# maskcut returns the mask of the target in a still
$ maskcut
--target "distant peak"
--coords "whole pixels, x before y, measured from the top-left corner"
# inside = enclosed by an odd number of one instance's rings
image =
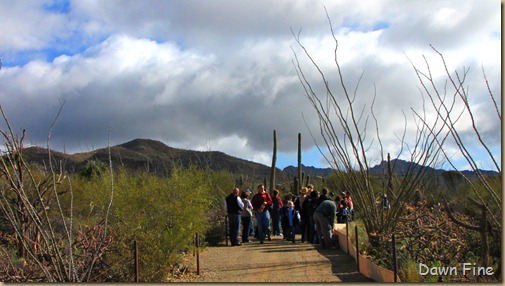
[[[119,145],[118,146],[129,149],[147,148],[152,149],[163,149],[170,148],[170,147],[160,141],[149,139],[144,139],[138,138]]]

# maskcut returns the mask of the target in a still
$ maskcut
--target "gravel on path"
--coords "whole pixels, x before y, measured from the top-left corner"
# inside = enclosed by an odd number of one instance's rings
[[[200,274],[194,282],[327,282],[374,282],[360,273],[356,269],[356,264],[353,258],[338,248],[324,249],[319,245],[314,245],[307,243],[302,243],[298,241],[294,244],[275,235],[271,241],[266,240],[263,245],[254,240],[249,243],[245,243],[240,246],[226,246],[208,247],[200,253]]]

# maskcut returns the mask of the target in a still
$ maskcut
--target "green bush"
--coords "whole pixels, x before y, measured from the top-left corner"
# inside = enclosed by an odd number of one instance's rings
[[[132,248],[134,240],[138,241],[139,248],[140,280],[144,282],[156,282],[163,281],[167,274],[170,265],[178,261],[182,252],[192,248],[195,233],[205,233],[208,227],[209,196],[211,189],[206,173],[193,169],[183,170],[175,168],[170,178],[162,178],[146,173],[133,176],[126,172],[120,172],[115,178],[115,188],[116,192],[114,196],[112,229],[116,235],[115,248],[110,257],[111,262],[114,266],[114,276],[121,281],[133,281],[133,257]]]
[[[109,220],[109,230],[114,237],[107,259],[110,268],[107,274],[108,280],[125,282],[134,281],[134,258],[133,249],[134,241],[138,241],[140,276],[140,280],[144,282],[163,282],[169,271],[170,266],[178,262],[183,252],[187,252],[193,248],[193,239],[196,233],[206,234],[211,226],[209,213],[215,196],[221,196],[214,191],[212,174],[193,168],[186,169],[174,168],[171,175],[167,178],[148,173],[133,173],[126,170],[119,170],[113,174],[113,200]],[[106,213],[111,194],[111,176],[110,172],[103,172],[101,176],[92,178],[77,176],[73,182],[74,196],[74,211],[80,223],[89,224],[96,223],[96,218],[101,217]]]
[[[85,166],[79,171],[79,175],[88,179],[100,177],[107,170],[107,166],[104,162],[92,160],[87,162]]]

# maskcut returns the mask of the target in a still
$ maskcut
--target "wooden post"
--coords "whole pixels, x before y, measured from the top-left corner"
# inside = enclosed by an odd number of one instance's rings
[[[296,194],[299,195],[299,190],[303,187],[302,170],[301,162],[302,162],[301,142],[301,133],[298,133],[298,155],[297,160],[298,158],[297,170],[298,174],[297,175],[298,182],[296,185]]]
[[[349,225],[347,219],[346,222],[346,234],[347,238],[346,240],[347,242],[346,241],[347,247],[347,254],[349,254]]]
[[[397,282],[398,269],[397,256],[396,251],[396,247],[395,234],[393,234],[392,237],[392,250],[393,262],[394,278],[394,282]]]
[[[360,272],[359,261],[359,248],[358,231],[358,227],[356,224],[355,229],[356,246],[356,259],[357,267],[357,271]]]
[[[199,235],[200,234],[196,233],[196,250],[197,266],[197,275],[200,275],[200,267],[199,250],[199,243],[200,245],[199,239]]]
[[[138,248],[138,244],[137,240],[134,240],[134,258],[135,262],[134,264],[135,278],[135,282],[139,283],[139,259]]]
[[[193,240],[194,246],[193,253],[193,257],[197,256],[196,255],[196,251],[197,243],[196,238],[197,234],[195,234],[195,236]]]
[[[225,215],[225,234],[226,242],[226,246],[228,246],[228,234],[229,236],[228,231],[228,217],[229,216]]]

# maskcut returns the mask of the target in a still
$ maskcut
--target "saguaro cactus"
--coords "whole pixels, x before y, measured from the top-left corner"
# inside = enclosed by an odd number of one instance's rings
[[[298,182],[296,186],[296,189],[297,195],[303,184],[302,172],[301,161],[302,161],[301,142],[301,133],[298,133]]]
[[[273,133],[273,151],[272,162],[270,178],[270,194],[272,195],[275,188],[275,178],[276,170],[277,144],[277,137],[276,130],[274,130]]]

